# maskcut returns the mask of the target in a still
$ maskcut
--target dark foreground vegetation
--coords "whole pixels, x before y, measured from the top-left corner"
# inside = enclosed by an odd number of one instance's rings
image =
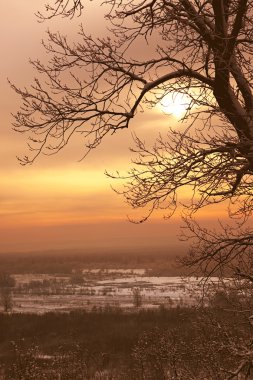
[[[215,306],[215,308],[197,309],[161,309],[157,311],[141,311],[129,314],[124,313],[119,309],[108,308],[91,312],[77,311],[64,314],[50,313],[42,315],[24,314],[0,314],[0,352],[2,379],[11,380],[43,380],[47,379],[64,380],[119,379],[146,380],[187,380],[193,379],[202,380],[237,379],[236,372],[241,365],[242,379],[252,379],[250,354],[251,336],[251,326],[247,315]],[[248,362],[246,350],[248,346]]]

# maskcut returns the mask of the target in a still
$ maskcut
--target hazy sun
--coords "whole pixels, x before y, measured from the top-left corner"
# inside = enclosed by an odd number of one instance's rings
[[[184,94],[176,93],[172,93],[174,94],[166,94],[160,102],[159,108],[164,112],[168,114],[170,114],[177,118],[181,118],[185,113],[190,104],[191,100],[190,97]]]

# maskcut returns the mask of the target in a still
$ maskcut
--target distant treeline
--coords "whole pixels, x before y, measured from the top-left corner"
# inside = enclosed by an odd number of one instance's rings
[[[17,313],[9,314],[0,313],[0,356],[8,352],[7,347],[9,342],[16,341],[22,341],[25,346],[29,347],[34,343],[39,345],[45,354],[52,354],[56,352],[59,346],[63,346],[67,349],[75,342],[83,343],[91,350],[129,355],[132,348],[144,331],[149,331],[156,327],[162,329],[164,329],[169,326],[173,328],[180,325],[188,329],[195,311],[187,309],[169,310],[161,308],[159,311],[151,311],[141,310],[135,313],[125,313],[119,308],[108,307],[104,308],[96,308],[91,312],[87,312],[83,310],[66,313],[62,313],[50,312],[42,315],[32,314],[21,314]]]
[[[180,258],[181,253],[164,251],[160,252],[153,251],[145,252],[141,252],[137,250],[135,251],[124,251],[113,252],[107,251],[99,252],[63,251],[19,253],[0,253],[0,272],[4,272],[13,274],[36,273],[48,273],[46,274],[62,273],[67,274],[72,272],[73,270],[78,271],[85,268],[89,269],[98,268],[120,268],[127,269],[140,268],[149,269],[151,275],[163,275],[174,276],[184,274],[184,270],[177,260],[177,254]]]

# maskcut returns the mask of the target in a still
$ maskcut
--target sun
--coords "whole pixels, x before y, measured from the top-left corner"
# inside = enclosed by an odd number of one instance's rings
[[[169,114],[173,116],[178,119],[183,117],[189,107],[191,102],[191,98],[188,95],[179,93],[169,93],[163,97],[159,104],[159,107],[164,113]]]

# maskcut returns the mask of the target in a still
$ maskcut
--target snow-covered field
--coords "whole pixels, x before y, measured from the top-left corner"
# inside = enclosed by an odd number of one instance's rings
[[[168,308],[182,306],[191,306],[197,303],[202,291],[203,286],[211,286],[217,283],[217,278],[210,278],[207,284],[203,278],[188,277],[184,278],[178,277],[156,277],[146,275],[146,271],[141,269],[109,269],[94,269],[90,270],[82,270],[80,274],[71,276],[63,275],[32,274],[14,275],[16,282],[16,286],[13,292],[13,312],[23,312],[42,313],[50,311],[69,311],[75,309],[81,309],[90,310],[98,308],[115,307],[119,307],[129,311],[136,309],[136,303],[134,299],[134,290],[138,289],[141,308],[157,308],[162,306]]]

